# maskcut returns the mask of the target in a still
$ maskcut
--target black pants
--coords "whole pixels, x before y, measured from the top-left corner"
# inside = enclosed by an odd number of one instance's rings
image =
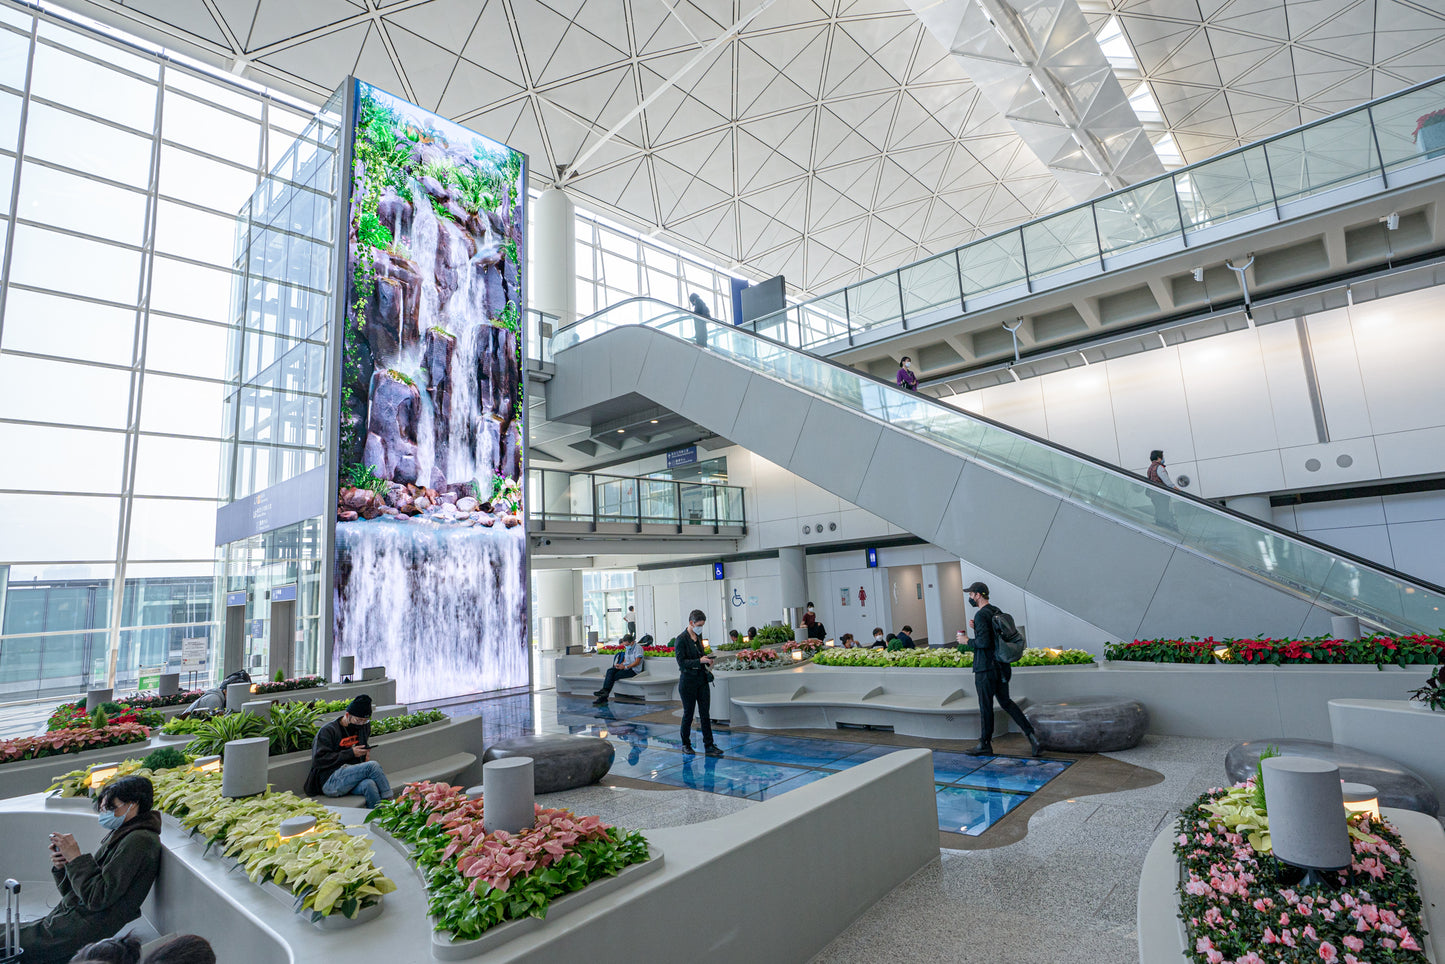
[[[975,682],[980,711],[980,730],[979,743],[991,744],[994,727],[994,703],[1003,708],[1025,734],[1033,731],[1022,710],[1009,696],[1009,681],[1011,677],[1011,665],[1004,663],[997,663],[986,671],[974,673]]]
[[[710,716],[710,686],[705,675],[696,675],[688,674],[681,677],[679,684],[679,690],[683,706],[683,714],[681,726],[681,739],[684,744],[690,744],[691,729],[695,707],[699,714],[701,729],[705,747],[714,745]]]
[[[602,690],[607,693],[610,693],[615,683],[621,679],[627,679],[637,675],[637,671],[633,669],[625,669],[615,665],[607,669],[604,679]]]

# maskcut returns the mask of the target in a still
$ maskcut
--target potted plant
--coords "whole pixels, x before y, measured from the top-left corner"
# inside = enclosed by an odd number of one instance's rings
[[[1414,135],[1414,139],[1426,156],[1432,158],[1445,155],[1445,109],[1440,109],[1419,117]]]
[[[1445,711],[1445,666],[1439,666],[1426,681],[1425,685],[1413,691],[1409,694],[1412,700],[1422,708],[1435,711]]]

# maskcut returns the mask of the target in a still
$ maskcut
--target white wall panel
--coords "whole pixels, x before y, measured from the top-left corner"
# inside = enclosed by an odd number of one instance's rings
[[[1441,473],[1445,456],[1445,426],[1376,435],[1375,446],[1383,478],[1398,478]],[[1445,413],[1437,412],[1437,417],[1445,421]]]
[[[1309,316],[1307,321],[1319,388],[1329,432],[1331,438],[1352,438],[1372,434],[1372,424],[1359,368],[1355,337],[1350,322],[1352,309],[1338,309]]]
[[[1278,449],[1201,461],[1196,464],[1195,482],[1185,490],[1205,498],[1274,491],[1284,488],[1284,474]],[[1177,479],[1182,471],[1176,466],[1171,465],[1171,474]]]
[[[982,397],[984,416],[1033,434],[1048,438],[1048,428],[1043,403],[1041,379],[1030,379],[1017,383],[1009,383],[986,389],[979,393]]]
[[[1313,530],[1300,530],[1301,534],[1336,547],[1344,551],[1391,568],[1396,568],[1390,535],[1385,524]]]
[[[921,565],[889,567],[887,571],[892,623],[883,625],[886,632],[897,633],[905,624],[913,626],[915,638],[929,635],[924,600],[919,596],[923,580],[923,570]]]
[[[1365,437],[1317,445],[1287,448],[1280,451],[1280,458],[1284,469],[1286,486],[1303,488],[1328,486],[1357,481],[1374,480],[1380,478],[1373,438]],[[1311,459],[1318,463],[1318,468],[1311,469]]]
[[[1192,461],[1196,457],[1189,416],[1176,349],[1162,349],[1108,361],[1105,366],[1108,372],[1121,465],[1131,470],[1142,471],[1149,463],[1149,451],[1161,447],[1172,462]]]
[[[1445,410],[1445,379],[1441,379],[1441,359],[1445,357],[1445,325],[1441,324],[1442,294],[1429,288],[1355,306],[1350,310],[1358,363],[1372,424],[1376,432],[1412,430],[1440,424]]]
[[[1313,444],[1320,440],[1309,393],[1303,354],[1296,325],[1292,322],[1283,322],[1258,328],[1255,333],[1265,371],[1278,444],[1287,446]]]
[[[1403,523],[1389,526],[1390,538],[1395,561],[1394,568],[1438,585],[1445,585],[1445,547],[1445,521],[1435,520]],[[1441,615],[1440,625],[1445,625],[1445,614]]]
[[[1305,503],[1296,506],[1294,512],[1295,521],[1300,531],[1379,525],[1384,525],[1387,520],[1381,497],[1364,498],[1314,503]]]
[[[1047,437],[1057,443],[1115,464],[1119,463],[1120,455],[1113,417],[1113,409],[1107,368],[1101,364],[1062,371],[1046,379],[1040,379],[1048,429]]]
[[[1205,459],[1248,453],[1277,447],[1278,443],[1263,362],[1255,333],[1249,329],[1178,346],[1180,365],[1188,402],[1189,425],[1193,433],[1196,458]]]
[[[1391,524],[1408,522],[1445,520],[1445,492],[1437,492],[1407,493],[1387,496],[1382,499],[1386,520]],[[1445,554],[1445,543],[1440,550]]]

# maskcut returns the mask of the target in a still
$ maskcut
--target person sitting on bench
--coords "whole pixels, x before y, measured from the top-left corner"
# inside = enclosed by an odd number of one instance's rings
[[[72,834],[51,834],[49,841],[53,875],[60,899],[45,918],[22,924],[18,935],[26,964],[64,964],[84,945],[112,936],[123,926],[141,916],[141,907],[157,876],[161,862],[160,814],[153,810],[154,790],[149,778],[133,775],[116,779],[101,790],[95,803],[101,826],[109,832],[93,855],[82,851]]]
[[[380,765],[369,759],[370,719],[372,712],[371,696],[362,693],[353,699],[342,716],[322,726],[314,737],[312,763],[304,787],[306,794],[314,796],[338,797],[354,793],[363,795],[366,809],[373,809],[382,799],[391,797],[391,787]]]
[[[630,678],[641,672],[644,660],[644,653],[642,644],[633,640],[631,633],[622,637],[620,641],[625,648],[623,652],[618,654],[613,665],[606,672],[602,688],[594,692],[594,705],[603,705],[608,702],[612,688],[618,680]]]

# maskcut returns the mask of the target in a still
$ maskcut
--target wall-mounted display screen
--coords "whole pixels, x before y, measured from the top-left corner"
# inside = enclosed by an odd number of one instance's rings
[[[342,318],[334,623],[334,657],[355,656],[358,666],[383,665],[398,682],[398,701],[409,703],[528,684],[526,529],[521,481],[524,461],[522,335],[526,162],[522,154],[361,82],[356,82],[348,267]]]

